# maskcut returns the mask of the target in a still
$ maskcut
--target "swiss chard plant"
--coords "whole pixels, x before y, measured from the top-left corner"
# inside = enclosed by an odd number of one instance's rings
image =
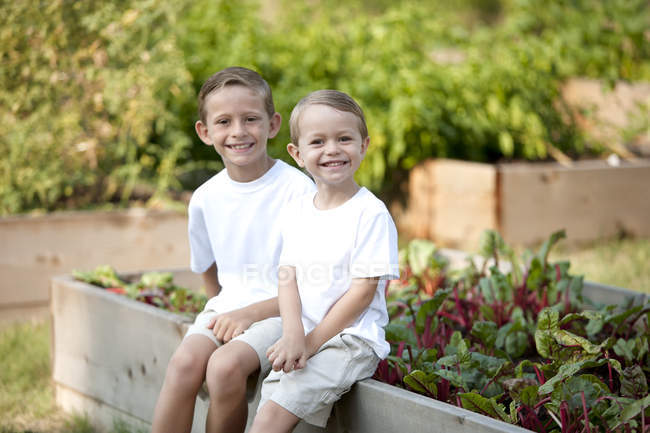
[[[207,301],[206,295],[174,284],[173,279],[173,274],[168,272],[163,273],[155,272],[143,273],[139,281],[130,283],[121,279],[113,268],[107,265],[102,265],[91,271],[73,271],[73,276],[78,280],[102,287],[111,292],[124,295],[136,300],[170,311],[190,315],[194,315],[201,311]]]
[[[387,291],[390,321],[385,334],[392,347],[390,356],[381,362],[374,377],[384,382],[538,432],[578,433],[610,432],[650,432],[650,397],[648,393],[648,378],[650,374],[650,303],[635,306],[631,300],[621,299],[621,305],[596,305],[582,295],[583,277],[569,274],[569,262],[550,263],[549,251],[565,235],[563,231],[553,233],[536,254],[527,253],[520,259],[495,231],[485,231],[480,248],[482,264],[471,261],[467,267],[459,271],[451,272],[432,244],[421,240],[413,241],[401,254],[402,279],[391,284]]]

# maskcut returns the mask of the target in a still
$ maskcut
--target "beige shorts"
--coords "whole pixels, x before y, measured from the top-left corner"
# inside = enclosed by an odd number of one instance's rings
[[[326,426],[333,404],[358,381],[372,376],[377,368],[379,359],[371,347],[361,338],[347,334],[338,334],[323,345],[307,362],[305,368],[287,373],[271,371],[263,383],[258,411],[269,400],[273,401],[310,424],[322,427]]]
[[[279,339],[282,333],[282,327],[280,317],[273,317],[254,323],[241,334],[230,341],[241,341],[247,344],[253,348],[257,354],[260,364],[260,370],[258,375],[254,375],[249,376],[247,384],[247,397],[248,401],[252,401],[260,387],[263,380],[271,369],[271,365],[266,355],[267,349]],[[211,329],[206,328],[211,319],[220,313],[213,310],[204,310],[196,317],[195,321],[190,327],[184,337],[197,334],[207,336],[218,348],[223,344],[216,339]],[[204,401],[207,397],[207,390],[205,382],[199,395]]]

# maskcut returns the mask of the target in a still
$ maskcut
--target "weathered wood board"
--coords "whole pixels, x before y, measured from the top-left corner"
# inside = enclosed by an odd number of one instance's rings
[[[584,241],[615,236],[621,233],[641,237],[650,237],[650,159],[615,167],[609,165],[604,161],[582,161],[569,168],[553,163],[500,165],[498,169],[500,178],[499,225],[507,239],[511,239],[515,242],[528,244],[542,241],[552,232],[562,228],[566,228],[568,240]]]
[[[187,216],[178,212],[131,209],[126,211],[80,212],[64,212],[38,216],[15,216],[0,219],[0,321],[23,317],[43,315],[47,310],[49,299],[49,281],[52,276],[68,273],[75,269],[87,270],[103,264],[109,264],[124,272],[148,269],[173,268],[186,267],[189,262],[189,246],[187,240]]]
[[[527,246],[537,244],[544,240],[553,232],[564,228],[567,232],[568,240],[572,243],[610,237],[623,233],[641,237],[650,237],[650,160],[642,159],[631,162],[622,162],[616,167],[608,165],[606,161],[578,161],[568,167],[555,163],[518,163],[493,165],[440,159],[426,161],[414,168],[410,176],[409,203],[406,213],[407,225],[402,224],[410,237],[425,237],[433,240],[440,245],[472,251],[477,248],[481,232],[486,229],[497,229],[508,243]]]

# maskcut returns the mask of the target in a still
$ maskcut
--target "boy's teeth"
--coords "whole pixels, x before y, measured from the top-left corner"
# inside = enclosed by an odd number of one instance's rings
[[[324,164],[324,165],[329,167],[332,166],[339,166],[345,164],[345,162],[339,161],[335,162],[329,162]]]
[[[250,146],[250,144],[244,144],[240,145],[231,145],[230,147],[234,149],[242,149],[246,148]]]

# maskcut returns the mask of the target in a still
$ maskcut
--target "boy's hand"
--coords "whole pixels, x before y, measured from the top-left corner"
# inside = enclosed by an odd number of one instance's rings
[[[267,356],[272,365],[273,371],[278,371],[282,370],[287,373],[293,370],[301,369],[305,367],[307,360],[310,356],[307,349],[305,335],[300,333],[290,334],[285,333],[280,339],[267,350]]]
[[[234,310],[226,313],[217,315],[211,320],[207,326],[208,329],[212,329],[213,333],[219,342],[220,341],[226,343],[235,337],[243,333],[254,321],[244,307],[243,309]]]

